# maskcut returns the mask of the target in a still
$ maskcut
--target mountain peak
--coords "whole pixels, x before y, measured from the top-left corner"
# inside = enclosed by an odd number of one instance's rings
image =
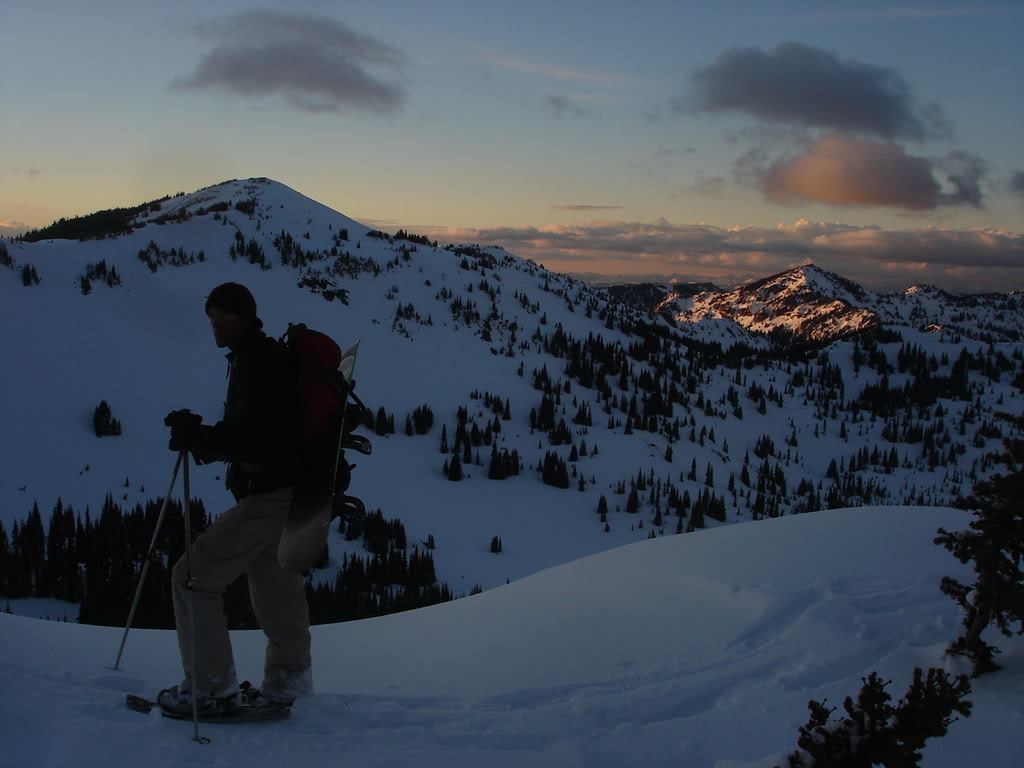
[[[694,297],[690,306],[677,316],[679,322],[699,322],[706,319],[730,319],[749,331],[767,333],[778,330],[786,330],[797,336],[814,340],[825,340],[870,327],[878,322],[876,313],[867,308],[871,295],[859,285],[811,264],[805,264],[724,293],[706,293]]]
[[[259,219],[274,219],[274,227],[282,227],[290,231],[305,226],[313,219],[327,219],[332,227],[347,228],[361,235],[372,229],[304,195],[283,183],[264,177],[228,180],[187,194],[182,193],[149,204],[146,211],[136,220],[135,226],[156,223],[235,208]]]
[[[738,289],[740,292],[753,293],[767,290],[774,294],[806,294],[810,293],[833,298],[855,306],[870,302],[871,294],[858,284],[829,271],[822,269],[811,262],[749,284]]]

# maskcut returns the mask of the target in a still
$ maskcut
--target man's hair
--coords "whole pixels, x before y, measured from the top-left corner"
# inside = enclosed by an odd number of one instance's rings
[[[233,282],[227,282],[218,286],[211,291],[205,303],[205,310],[207,314],[215,307],[225,311],[231,312],[246,320],[257,321],[258,327],[263,324],[258,322],[256,302],[250,291],[243,285]]]

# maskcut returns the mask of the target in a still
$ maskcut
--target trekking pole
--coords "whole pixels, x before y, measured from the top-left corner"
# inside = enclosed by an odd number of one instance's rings
[[[159,534],[168,506],[170,497],[183,459],[186,455],[186,451],[180,451],[175,465],[168,490],[164,497],[163,503],[156,523],[152,538],[140,576],[115,663],[113,670],[118,671],[129,631],[133,623],[134,617],[140,600],[141,594],[151,563]]]
[[[190,562],[191,538],[190,503],[189,461],[187,451],[181,451],[184,463],[183,478],[186,575],[186,584],[188,592],[189,618],[188,626],[191,664],[189,672],[191,685],[192,710],[194,731],[193,740],[202,744],[211,743],[208,738],[200,737],[199,730],[198,707],[199,681],[197,655],[197,640],[195,628],[195,619],[193,585],[193,579]]]

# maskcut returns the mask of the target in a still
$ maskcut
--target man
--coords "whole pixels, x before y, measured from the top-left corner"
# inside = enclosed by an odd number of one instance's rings
[[[173,603],[185,678],[181,684],[161,691],[158,701],[163,708],[181,714],[191,713],[194,692],[200,714],[226,714],[240,705],[239,689],[223,605],[223,592],[243,572],[247,574],[254,613],[268,639],[263,682],[259,692],[264,701],[287,704],[312,690],[309,619],[302,575],[287,572],[278,564],[277,547],[292,503],[298,471],[298,405],[293,366],[284,347],[262,332],[253,295],[241,284],[227,282],[211,291],[205,306],[217,347],[229,349],[229,383],[223,419],[214,425],[202,425],[200,417],[187,411],[171,412],[165,421],[171,428],[170,449],[191,451],[199,461],[222,460],[229,462],[226,485],[238,502],[214,521],[173,568]],[[190,630],[195,632],[196,659],[191,659]]]

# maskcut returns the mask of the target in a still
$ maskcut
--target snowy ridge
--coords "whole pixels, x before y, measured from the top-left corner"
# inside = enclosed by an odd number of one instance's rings
[[[973,295],[955,295],[930,286],[913,286],[900,293],[878,294],[810,263],[730,291],[706,291],[689,298],[670,295],[656,305],[656,311],[671,311],[685,333],[695,330],[688,326],[709,319],[726,319],[755,334],[766,334],[782,329],[804,340],[827,341],[876,326],[889,325],[915,328],[935,332],[945,330],[970,338],[1003,341],[1020,340],[1020,323],[1024,318],[1024,306],[1018,293]]]
[[[870,295],[862,288],[809,264],[725,293],[703,293],[693,298],[690,307],[677,315],[677,320],[683,323],[698,322],[706,318],[723,318],[732,320],[753,333],[767,334],[780,329],[788,331],[798,337],[814,340],[827,340],[870,327],[878,323],[877,314],[864,307]]]
[[[0,682],[5,692],[0,709],[6,759],[13,765],[71,765],[86,768],[144,763],[153,768],[203,763],[276,767],[284,757],[295,768],[380,765],[446,768],[457,765],[509,768],[678,768],[771,768],[793,750],[811,698],[835,704],[860,690],[861,678],[876,670],[902,697],[915,666],[957,669],[941,652],[959,621],[954,605],[937,588],[942,575],[961,576],[962,565],[930,541],[937,526],[963,526],[966,513],[946,509],[889,507],[837,510],[642,542],[544,571],[511,585],[439,606],[370,620],[313,628],[317,695],[298,701],[289,722],[260,726],[200,726],[212,743],[201,747],[191,741],[191,724],[132,713],[122,705],[125,692],[152,693],[179,675],[173,632],[132,630],[120,672],[110,670],[120,638],[119,629],[52,623],[0,614]],[[946,737],[928,742],[922,763],[929,768],[1014,768],[1024,747],[1024,651],[1019,640],[1001,640],[1003,672],[974,681],[972,717],[952,723]],[[233,638],[240,674],[258,675],[264,640],[259,632],[234,632]]]

